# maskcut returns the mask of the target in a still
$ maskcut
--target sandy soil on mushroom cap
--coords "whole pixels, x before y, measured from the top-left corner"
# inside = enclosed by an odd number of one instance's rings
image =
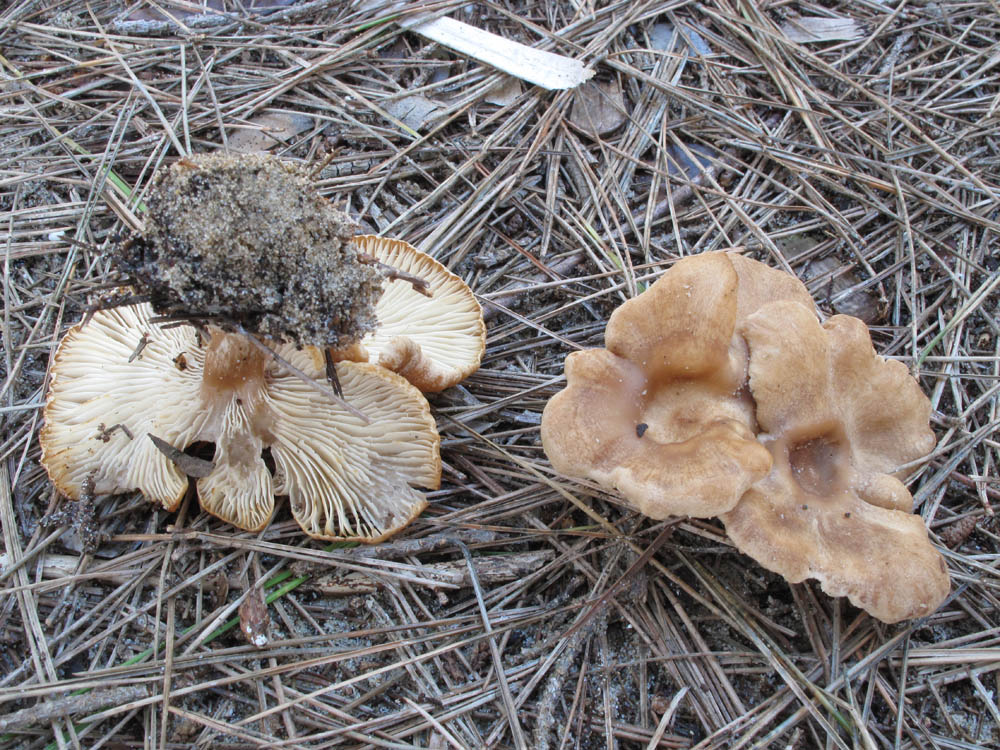
[[[0,196],[5,229],[3,347],[4,391],[0,507],[4,544],[0,591],[0,720],[26,708],[36,722],[5,727],[4,744],[40,747],[70,734],[58,702],[84,679],[95,702],[73,711],[81,746],[206,745],[369,743],[449,746],[440,726],[462,746],[516,747],[514,722],[530,747],[646,748],[666,715],[660,747],[753,745],[902,747],[1000,744],[995,704],[997,531],[983,505],[997,502],[997,278],[992,106],[1000,85],[987,66],[1000,24],[988,3],[768,5],[715,1],[673,7],[633,2],[470,5],[448,11],[458,20],[595,64],[601,84],[619,88],[630,117],[600,136],[570,117],[573,95],[537,91],[434,45],[354,3],[294,4],[237,25],[230,15],[196,20],[168,0],[169,21],[148,6],[142,18],[121,18],[121,3],[69,1],[58,6],[13,2],[0,11],[7,112],[0,128],[5,164]],[[228,139],[266,113],[309,117],[306,130],[268,133],[276,150],[315,168],[319,192],[344,206],[371,233],[390,232],[432,252],[486,301],[490,328],[484,368],[461,387],[430,398],[443,436],[444,483],[422,520],[371,557],[306,542],[285,510],[263,536],[235,535],[188,504],[177,514],[154,512],[143,498],[127,494],[101,504],[92,523],[111,537],[88,557],[71,529],[56,537],[38,521],[59,503],[37,463],[38,416],[50,350],[107,277],[104,257],[67,239],[103,247],[141,214],[138,203],[157,164]],[[934,617],[910,627],[886,627],[808,584],[791,586],[736,553],[715,523],[683,521],[639,572],[629,569],[662,530],[587,482],[553,481],[538,442],[538,418],[570,350],[601,345],[608,314],[654,279],[679,254],[731,247],[797,273],[825,315],[866,308],[878,351],[911,367],[932,397],[939,452],[909,483],[962,586]],[[272,588],[270,647],[253,650],[230,624],[251,585],[288,575]],[[439,533],[459,534],[470,547],[501,668],[498,674],[475,589],[432,566],[468,567],[463,552]],[[507,580],[489,579],[481,561],[549,551],[549,561],[509,564]],[[830,41],[788,41],[804,23],[793,14],[841,18],[822,24]],[[136,703],[107,702],[114,690],[139,686],[151,696]],[[708,175],[681,176],[693,161],[709,160]],[[401,108],[404,96],[435,106]]]

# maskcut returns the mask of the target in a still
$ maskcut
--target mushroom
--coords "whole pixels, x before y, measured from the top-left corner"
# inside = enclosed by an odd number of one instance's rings
[[[384,290],[375,307],[378,326],[361,340],[361,344],[378,364],[402,375],[423,392],[438,392],[456,384],[478,369],[485,347],[485,328],[481,308],[468,286],[436,260],[403,241],[361,234],[353,239],[359,249],[384,265],[425,281],[430,300],[411,284],[395,283]]]
[[[273,157],[218,154],[181,159],[154,179],[143,231],[115,248],[111,257],[129,292],[66,334],[55,356],[41,439],[43,463],[58,490],[76,500],[88,480],[98,495],[138,489],[169,510],[177,508],[193,475],[203,508],[244,530],[261,530],[273,516],[275,495],[288,495],[293,515],[307,533],[320,538],[377,541],[402,528],[426,507],[425,495],[416,489],[440,486],[439,437],[425,397],[407,378],[424,390],[441,390],[478,368],[485,337],[481,311],[469,287],[440,264],[403,242],[367,237],[354,239],[355,224],[315,191],[307,172]],[[215,445],[211,462],[184,453],[198,442]],[[369,364],[365,344],[378,361]],[[317,382],[329,378],[333,391]]]
[[[770,471],[771,455],[756,441],[753,402],[746,388],[746,346],[736,332],[738,322],[768,299],[812,300],[798,280],[760,264],[722,253],[708,253],[680,260],[642,294],[624,303],[612,315],[606,329],[606,348],[570,353],[565,366],[568,387],[550,400],[543,413],[541,431],[543,446],[554,468],[565,475],[591,478],[603,487],[620,491],[631,504],[650,517],[661,519],[671,515],[713,516],[733,508],[750,486]]]
[[[793,302],[776,302],[764,306],[741,324],[741,333],[749,345],[749,385],[755,401],[760,441],[773,457],[772,471],[745,494],[736,507],[721,516],[735,546],[792,583],[814,577],[831,596],[844,596],[879,619],[890,623],[932,613],[947,596],[950,584],[944,559],[930,542],[922,518],[912,513],[912,497],[896,474],[898,467],[928,454],[936,443],[929,425],[930,403],[902,363],[884,360],[875,353],[865,324],[856,318],[837,314],[821,325],[813,312]]]
[[[242,529],[261,530],[274,514],[274,495],[289,495],[292,514],[307,533],[317,538],[379,541],[403,527],[423,510],[427,501],[415,487],[438,488],[440,480],[439,437],[425,397],[403,378],[377,365],[344,361],[336,366],[344,399],[367,417],[368,422],[337,405],[242,335],[211,327],[206,341],[192,326],[165,328],[151,323],[152,308],[144,303],[97,312],[89,323],[71,328],[56,351],[41,437],[42,461],[59,492],[77,499],[89,474],[98,495],[138,490],[170,511],[178,508],[189,481],[177,464],[157,448],[150,435],[180,450],[199,442],[215,443],[212,465],[195,483],[204,510]],[[324,364],[320,349],[275,343],[274,353],[312,378],[323,378]],[[142,336],[147,343],[133,360],[136,343]]]
[[[929,453],[936,441],[929,427],[930,404],[904,366],[876,356],[863,322],[841,314],[820,325],[808,290],[794,277],[738,255],[707,253],[680,260],[641,295],[626,302],[611,315],[606,331],[606,348],[571,353],[565,363],[567,387],[551,399],[542,414],[542,444],[554,468],[563,474],[593,479],[603,488],[620,491],[631,505],[657,520],[670,515],[721,516],[736,547],[793,583],[815,577],[830,595],[843,595],[886,623],[926,614],[938,607],[949,591],[948,572],[898,474],[900,467]]]

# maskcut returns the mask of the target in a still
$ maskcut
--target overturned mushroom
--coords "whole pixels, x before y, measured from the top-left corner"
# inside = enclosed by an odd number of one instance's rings
[[[307,533],[320,538],[381,539],[405,525],[426,506],[424,495],[410,486],[437,488],[440,477],[439,438],[425,398],[402,378],[373,364],[346,362],[337,365],[345,399],[365,414],[368,423],[333,403],[238,334],[211,329],[207,342],[191,327],[163,328],[150,323],[151,308],[144,304],[97,312],[87,325],[76,325],[65,337],[56,356],[41,438],[42,460],[59,492],[76,499],[88,474],[94,472],[95,493],[108,494],[137,489],[169,510],[178,508],[189,479],[149,438],[150,434],[181,450],[200,441],[216,444],[212,470],[195,481],[203,509],[245,530],[263,529],[274,513],[274,495],[289,495],[293,515]],[[318,349],[276,345],[275,353],[312,377],[322,379],[324,363]],[[145,332],[149,340],[141,355],[129,363],[136,339]],[[128,427],[111,433],[99,429],[108,422]],[[269,468],[265,450],[273,459]]]
[[[949,577],[942,555],[930,544],[922,518],[912,513],[912,496],[894,473],[902,465],[929,453],[936,441],[928,425],[931,405],[902,363],[884,360],[874,352],[865,324],[855,318],[837,314],[821,326],[814,313],[797,304],[780,302],[764,306],[744,322],[741,330],[750,347],[749,384],[756,403],[761,442],[773,456],[772,472],[748,491],[733,510],[721,515],[729,535],[739,549],[793,583],[814,577],[830,595],[844,596],[882,621],[893,622],[929,614],[939,606],[949,591]]]
[[[458,383],[478,368],[485,348],[485,330],[481,307],[466,284],[434,259],[403,241],[366,235],[353,238],[359,249],[387,266],[423,280],[431,299],[420,299],[425,294],[409,284],[397,282],[388,287],[376,303],[377,328],[362,339],[362,345],[379,364],[400,374],[424,392],[438,392]]]
[[[276,495],[288,495],[293,515],[307,533],[320,538],[378,541],[404,526],[425,508],[426,498],[416,487],[436,489],[440,481],[439,438],[425,397],[405,376],[429,391],[446,387],[478,368],[483,336],[481,315],[470,290],[435,261],[409,247],[401,256],[359,249],[352,222],[317,194],[301,171],[271,157],[209,156],[181,160],[157,178],[148,200],[150,210],[143,232],[118,247],[113,258],[130,292],[67,333],[55,356],[41,439],[43,463],[58,490],[75,500],[89,475],[98,495],[138,489],[170,510],[177,507],[192,476],[204,509],[242,529],[261,530],[273,515]],[[396,287],[421,290],[405,301],[412,328],[396,323],[392,336],[411,336],[426,367],[393,370],[368,360],[361,338],[368,334],[381,363],[377,304],[385,289],[394,297]],[[460,317],[465,331],[449,335],[441,352],[425,334],[436,326],[447,332]],[[184,453],[204,442],[215,446],[210,460]],[[442,355],[460,349],[466,358],[458,366]],[[451,299],[463,298],[461,312]]]
[[[554,468],[563,473],[593,479],[606,488],[619,490],[632,505],[654,518],[685,514],[701,517],[721,515],[736,546],[792,582],[815,577],[831,595],[845,595],[878,618],[891,622],[932,612],[948,592],[948,573],[920,518],[912,514],[912,498],[896,474],[900,466],[929,453],[935,442],[928,425],[930,405],[902,364],[884,361],[874,353],[863,322],[839,315],[820,325],[806,288],[793,277],[736,255],[708,253],[680,260],[650,288],[615,311],[606,330],[606,348],[572,353],[566,360],[567,388],[551,399],[542,416],[542,442]]]

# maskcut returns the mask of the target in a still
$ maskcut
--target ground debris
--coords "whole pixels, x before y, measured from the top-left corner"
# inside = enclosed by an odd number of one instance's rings
[[[65,717],[86,716],[110,707],[116,707],[148,697],[150,689],[143,685],[132,685],[91,691],[82,695],[72,695],[57,699],[41,701],[32,707],[19,710],[5,716],[0,716],[0,732],[23,730]]]
[[[61,507],[43,517],[39,523],[44,527],[52,527],[69,525],[79,537],[82,549],[86,553],[92,553],[104,542],[109,538],[107,533],[103,531],[95,515],[94,477],[92,473],[84,480],[80,497],[77,501],[64,501]]]
[[[0,3],[4,105],[0,210],[4,220],[2,444],[11,487],[1,487],[0,706],[6,743],[12,746],[370,746],[514,747],[510,716],[550,747],[605,748],[1000,746],[996,704],[996,573],[1000,544],[991,514],[998,498],[998,174],[996,46],[1000,17],[988,1],[752,3],[527,2],[448,4],[443,13],[494,35],[574,59],[617,87],[625,120],[601,135],[569,121],[576,92],[547,92],[402,28],[425,4],[282,0],[133,3],[67,1]],[[100,522],[115,535],[99,562],[66,553],[74,535],[37,531],[40,511],[55,506],[68,526],[82,508],[59,503],[38,461],[38,429],[55,341],[117,280],[107,253],[149,214],[154,174],[201,152],[226,153],[226,140],[269,113],[294,113],[312,125],[270,149],[363,231],[406,239],[462,277],[488,309],[488,341],[482,368],[459,388],[428,397],[441,434],[442,484],[419,519],[387,544],[354,547],[303,538],[283,497],[264,531],[238,534],[186,501],[177,514],[154,510],[136,493],[100,498]],[[683,257],[711,251],[738,252],[803,278],[824,318],[846,311],[870,320],[877,353],[905,364],[932,397],[937,446],[929,463],[898,468],[958,582],[940,612],[890,628],[808,583],[790,585],[734,551],[718,521],[685,520],[637,573],[618,583],[654,540],[662,522],[641,518],[612,491],[557,475],[541,451],[536,417],[563,382],[564,360],[573,350],[602,347],[608,315]],[[250,578],[271,599],[269,643],[258,651],[241,634],[238,604]],[[152,692],[97,705],[58,703],[78,737],[39,713],[85,683],[106,696],[141,680]],[[854,22],[845,39],[792,41],[786,32],[805,15]],[[415,135],[384,105],[418,96],[438,105]],[[250,275],[267,247],[238,248]],[[468,545],[481,596],[467,582],[468,565],[454,537]],[[326,330],[332,321],[299,308],[288,313]],[[294,276],[271,265],[260,273],[270,287]],[[170,366],[181,377],[197,365],[191,352]],[[122,446],[149,445],[138,425],[132,442],[113,429]],[[187,266],[205,277],[205,258]],[[274,294],[247,307],[277,305]]]

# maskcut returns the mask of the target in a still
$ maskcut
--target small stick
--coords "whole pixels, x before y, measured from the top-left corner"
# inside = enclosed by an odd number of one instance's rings
[[[330,383],[338,397],[343,398],[343,392],[336,369],[335,363],[329,348],[324,348],[324,352],[325,370],[327,379]]]
[[[319,164],[310,172],[310,179],[315,180],[325,167],[330,163],[337,153],[337,149],[330,149]]]
[[[454,536],[453,540],[463,554],[469,573],[469,578],[476,599],[479,606],[480,615],[494,665],[494,673],[499,684],[502,703],[515,745],[519,750],[527,746],[507,678],[506,672],[493,629],[491,625],[482,590],[470,550],[462,540]]]
[[[98,432],[97,439],[103,442],[108,443],[115,430],[120,430],[131,440],[135,438],[126,425],[122,423],[117,423],[107,428],[103,422],[98,425]]]
[[[62,717],[71,716],[89,715],[109,707],[117,707],[149,696],[149,689],[144,685],[135,685],[96,691],[82,695],[72,695],[41,702],[33,706],[16,711],[4,717],[0,717],[0,731],[7,732],[24,730]]]
[[[128,359],[129,364],[139,357],[149,342],[149,335],[147,332],[143,332],[135,349]]]
[[[429,282],[417,276],[402,271],[394,267],[379,261],[373,256],[365,252],[359,251],[358,256],[360,262],[374,265],[382,271],[390,281],[399,280],[409,282],[413,289],[424,296],[431,297],[434,295],[429,287]]]

